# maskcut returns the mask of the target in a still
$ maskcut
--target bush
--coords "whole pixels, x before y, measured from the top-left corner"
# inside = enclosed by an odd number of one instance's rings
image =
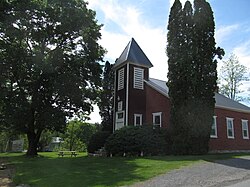
[[[93,153],[99,149],[103,147],[106,142],[107,138],[110,136],[110,132],[106,131],[99,131],[97,132],[91,136],[90,140],[88,144],[87,149],[89,153]]]
[[[113,155],[122,155],[125,153],[128,155],[140,155],[142,151],[144,155],[157,155],[171,153],[171,148],[170,150],[171,144],[170,140],[168,137],[168,133],[166,129],[163,129],[159,128],[153,129],[152,126],[128,126],[118,130],[108,138],[105,147],[108,153],[110,153]]]

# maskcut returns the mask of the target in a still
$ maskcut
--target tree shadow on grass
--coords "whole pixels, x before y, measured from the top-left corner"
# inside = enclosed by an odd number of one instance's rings
[[[133,163],[134,158],[97,158],[89,157],[83,156],[85,157],[81,157],[71,158],[72,157],[58,158],[42,157],[29,159],[24,157],[16,159],[24,160],[24,162],[17,162],[14,164],[16,168],[17,172],[14,180],[17,184],[24,183],[36,186],[48,187],[79,186],[117,186],[128,185],[136,182],[145,180],[146,178],[143,176],[136,174],[135,170],[138,170],[138,166],[135,161]],[[143,166],[140,166],[142,170]]]
[[[23,156],[12,157],[11,160],[17,171],[14,181],[18,184],[23,183],[29,184],[32,186],[51,187],[78,186],[120,186],[129,185],[140,181],[144,181],[159,174],[159,173],[152,174],[151,169],[158,169],[164,172],[184,166],[195,162],[202,161],[214,162],[220,164],[246,169],[249,169],[250,165],[250,160],[243,158],[238,158],[238,160],[231,159],[236,156],[234,154],[216,154],[212,155],[192,156],[163,156],[141,157],[133,157],[129,158],[119,157],[108,158],[98,157],[92,157],[82,156],[74,158],[68,157],[60,158],[56,157],[44,156],[30,159]],[[234,160],[233,162],[226,162],[230,160]],[[159,162],[155,166],[155,161]]]

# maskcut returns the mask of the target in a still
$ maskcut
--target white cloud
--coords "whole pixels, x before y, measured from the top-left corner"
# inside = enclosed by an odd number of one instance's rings
[[[98,15],[100,12],[104,17],[104,26],[101,31],[102,37],[100,43],[107,51],[106,58],[114,61],[110,63],[114,63],[115,59],[119,57],[125,47],[132,37],[135,39],[149,59],[154,66],[154,67],[150,69],[150,77],[166,80],[167,74],[167,57],[165,53],[166,45],[166,27],[151,27],[145,18],[143,14],[143,11],[134,6],[113,0],[89,0],[89,8],[96,10]],[[94,111],[90,116],[92,122],[100,122],[101,119],[98,113],[98,107],[95,106]],[[117,27],[115,29],[114,25]],[[114,27],[112,30],[111,27]]]
[[[250,40],[247,41],[238,46],[233,49],[233,53],[239,58],[239,62],[250,69],[250,50],[249,52],[250,46]]]
[[[223,42],[224,40],[228,40],[230,38],[229,36],[234,33],[238,28],[239,30],[239,24],[232,24],[234,25],[220,26],[217,30],[216,28],[215,34],[216,42],[219,44]]]
[[[97,3],[97,0],[91,0],[89,4],[92,9],[101,10],[105,17],[104,26],[102,32],[102,39],[99,43],[108,50],[106,58],[115,60],[120,55],[127,44],[133,36],[142,49],[154,66],[150,71],[150,76],[156,78],[166,80],[167,72],[167,57],[165,53],[166,43],[166,28],[164,27],[152,28],[143,16],[143,12],[136,7],[128,4],[124,5],[118,1],[112,0],[99,0]],[[110,23],[117,25],[117,27],[113,31],[109,29],[109,30],[106,29],[105,24],[107,25]],[[117,33],[116,30],[121,30],[121,32]]]

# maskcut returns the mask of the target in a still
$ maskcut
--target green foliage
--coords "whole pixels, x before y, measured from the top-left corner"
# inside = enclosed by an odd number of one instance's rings
[[[153,129],[152,126],[141,127],[137,126],[127,126],[116,131],[109,137],[105,145],[106,150],[111,154],[114,155],[122,155],[125,153],[128,155],[139,155],[143,152],[144,155],[157,155],[162,154],[171,153],[170,143],[169,134],[168,134],[166,129],[163,129],[159,128]]]
[[[43,131],[39,140],[38,147],[38,151],[44,151],[46,146],[47,146],[52,142],[52,138],[57,136],[55,135],[57,134],[50,132],[52,131]]]
[[[98,106],[100,110],[99,114],[100,114],[102,118],[102,122],[101,122],[104,131],[108,131],[112,133],[113,131],[113,102],[114,80],[114,73],[112,69],[113,65],[106,61],[104,68],[102,82],[102,89],[100,93],[100,101],[98,102]]]
[[[60,131],[64,131],[66,124],[66,116],[71,117],[75,114],[80,115],[87,116],[92,109],[92,103],[95,102],[101,82],[100,75],[102,71],[98,61],[101,61],[105,51],[98,43],[101,36],[100,31],[101,27],[95,18],[95,12],[87,8],[87,2],[75,0],[51,1],[40,1],[26,0],[24,1],[7,1],[1,2],[0,29],[0,98],[1,104],[0,121],[5,127],[27,135],[29,142],[29,146],[27,155],[37,155],[37,145],[43,130]]]
[[[241,91],[239,88],[242,84],[242,80],[243,81],[248,79],[245,76],[246,71],[247,73],[247,69],[244,65],[240,64],[239,60],[236,55],[233,54],[232,53],[227,61],[223,61],[223,66],[221,67],[220,80],[221,81],[220,92],[221,93],[229,98],[233,99],[234,100],[238,100],[242,99],[236,95],[242,92]]]
[[[204,0],[194,0],[194,11],[190,2],[187,0],[183,9],[179,0],[175,0],[170,12],[168,30],[168,43],[167,48],[169,72],[168,73],[168,80],[169,94],[171,102],[171,129],[173,136],[173,149],[176,154],[202,154],[208,152],[208,142],[215,102],[214,97],[214,92],[217,87],[217,72],[216,70],[217,62],[215,57],[221,58],[224,53],[223,49],[215,47],[214,30],[215,26],[214,23],[213,13],[209,4]]]
[[[110,136],[110,132],[108,131],[99,131],[92,135],[92,136],[90,140],[88,145],[87,146],[87,150],[89,153],[93,153],[104,146],[108,137]]]
[[[70,121],[67,126],[65,133],[62,135],[63,141],[62,146],[61,144],[61,149],[73,151],[85,151],[88,144],[92,136],[97,130],[96,126],[91,124],[85,123],[80,121],[74,120],[75,121]]]
[[[208,150],[208,142],[210,137],[210,133],[211,125],[203,124],[209,122],[209,124],[212,124],[212,119],[213,111],[211,111],[209,107],[204,107],[202,102],[199,102],[198,100],[191,103],[189,103],[185,106],[183,106],[177,110],[176,116],[183,116],[177,119],[175,124],[178,125],[175,129],[173,136],[173,142],[174,140],[173,149],[174,154],[206,154]],[[201,110],[205,110],[202,113]]]
[[[13,141],[12,133],[10,133],[5,131],[1,131],[0,134],[0,152],[4,152],[9,151],[9,146],[11,142],[12,139]]]

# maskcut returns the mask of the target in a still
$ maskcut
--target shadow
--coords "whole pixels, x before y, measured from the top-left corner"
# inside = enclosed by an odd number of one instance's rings
[[[168,156],[164,156],[160,157],[156,156],[150,157],[145,157],[145,159],[156,160],[166,161],[170,162],[181,161],[188,161],[192,162],[197,161],[203,161],[215,163],[231,167],[233,167],[241,169],[245,169],[250,170],[250,154],[248,153],[226,153],[222,154],[216,154],[198,155],[194,155],[176,156],[172,156],[174,155]]]
[[[216,163],[218,164],[227,166],[236,168],[250,170],[250,156],[246,157],[236,158],[222,159],[224,160],[217,160],[211,161],[212,160],[207,160],[205,161]]]
[[[90,157],[84,156],[76,157],[67,157],[59,158],[53,157],[53,158],[44,156],[36,158],[27,158],[23,156],[11,157],[11,161],[15,166],[16,170],[16,174],[14,178],[14,183],[18,184],[22,183],[37,186],[55,187],[70,186],[108,186],[110,187],[115,186],[119,186],[128,185],[137,182],[142,181],[147,179],[142,175],[138,175],[135,171],[139,169],[144,170],[143,166],[139,166],[134,162],[135,158],[112,158]]]
[[[87,157],[86,155],[82,155],[75,157],[67,157],[59,158],[56,153],[53,154],[43,155],[36,158],[28,158],[23,155],[17,155],[13,156],[9,155],[8,160],[16,167],[16,174],[13,181],[17,184],[24,183],[33,186],[49,187],[76,186],[101,186],[105,187],[123,186],[146,180],[153,176],[151,170],[155,169],[164,172],[194,163],[196,161],[206,161],[243,169],[250,169],[250,156],[248,157],[234,158],[237,156],[245,156],[242,154],[217,154],[182,156],[161,156],[139,157],[115,157],[111,158],[103,157]],[[159,161],[158,164],[155,165],[155,161]],[[165,167],[169,167],[167,171]]]

